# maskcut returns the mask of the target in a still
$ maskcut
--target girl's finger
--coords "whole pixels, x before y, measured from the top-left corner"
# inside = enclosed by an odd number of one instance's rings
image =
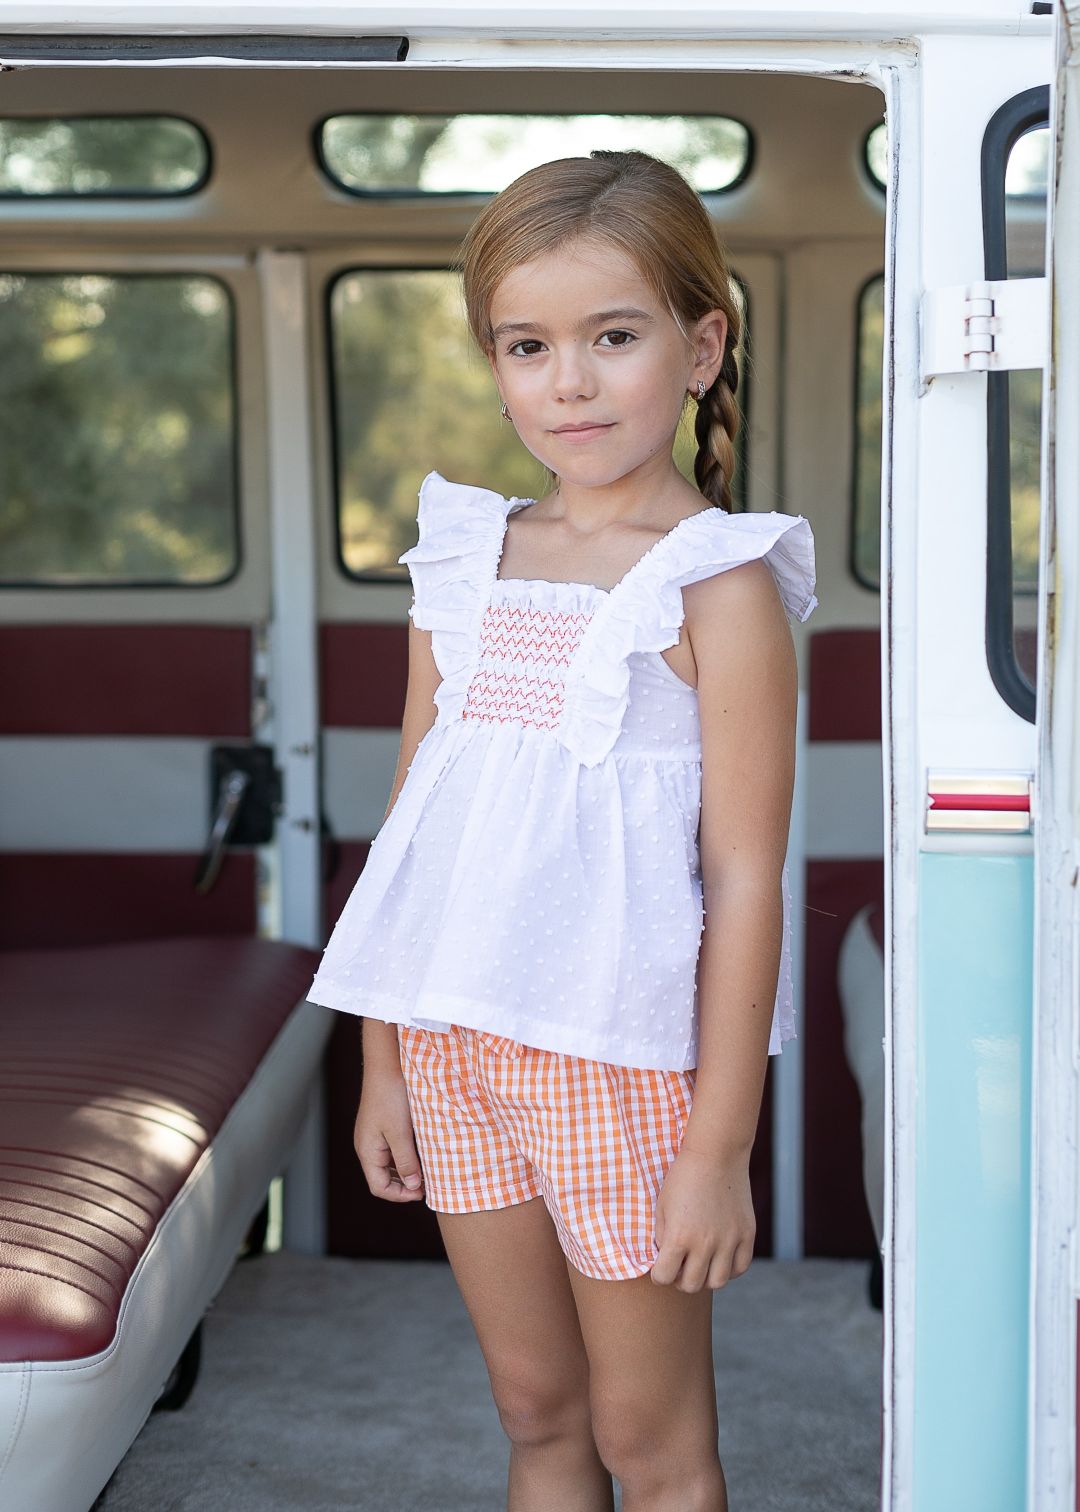
[[[660,1253],[649,1274],[656,1284],[672,1284],[678,1276],[686,1254],[685,1247],[671,1243],[660,1247]]]
[[[709,1267],[706,1284],[711,1289],[718,1289],[724,1286],[731,1278],[730,1267],[722,1254],[716,1254]]]
[[[390,1149],[397,1174],[406,1191],[410,1193],[418,1193],[423,1185],[423,1174],[416,1148],[411,1135],[401,1135],[390,1138]]]
[[[358,1154],[364,1175],[372,1195],[385,1200],[399,1202],[415,1200],[423,1195],[422,1186],[407,1189],[403,1183],[389,1144],[383,1139],[372,1149],[359,1148]]]

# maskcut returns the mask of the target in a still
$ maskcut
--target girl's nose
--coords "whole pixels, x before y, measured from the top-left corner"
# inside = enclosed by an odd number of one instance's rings
[[[555,361],[551,370],[554,397],[567,400],[595,397],[595,383],[585,362],[577,351],[570,349],[556,354]]]

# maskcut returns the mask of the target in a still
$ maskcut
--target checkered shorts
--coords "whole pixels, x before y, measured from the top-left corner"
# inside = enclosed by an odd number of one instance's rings
[[[584,1275],[605,1279],[631,1278],[649,1272],[659,1253],[654,1231],[656,1201],[664,1175],[678,1152],[691,1105],[696,1072],[626,1067],[532,1047],[502,1036],[453,1024],[447,1033],[399,1024],[398,1042],[427,1204],[433,1211],[461,1213],[505,1207],[542,1195],[566,1258]]]

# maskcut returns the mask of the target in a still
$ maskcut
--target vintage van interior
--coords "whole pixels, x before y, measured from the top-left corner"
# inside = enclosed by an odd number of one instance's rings
[[[799,777],[791,840],[799,1035],[771,1065],[753,1166],[758,1261],[715,1300],[721,1448],[730,1487],[768,1488],[770,1506],[836,1511],[878,1505],[882,1382],[883,870],[879,528],[885,195],[882,94],[856,79],[702,73],[74,66],[7,71],[0,106],[0,334],[3,350],[0,636],[4,666],[1,961],[7,1003],[0,1036],[9,1094],[0,1162],[2,1360],[40,1362],[19,1452],[54,1455],[51,1508],[120,1508],[163,1505],[197,1474],[225,1491],[242,1476],[266,1507],[326,1506],[362,1479],[377,1506],[496,1506],[505,1464],[485,1371],[429,1209],[373,1199],[351,1149],[361,1072],[359,1021],[302,1003],[311,971],[383,816],[396,758],[406,673],[407,576],[395,559],[413,541],[417,486],[427,470],[529,496],[542,473],[501,422],[488,374],[468,348],[449,259],[486,194],[535,161],[608,145],[641,145],[683,165],[714,211],[743,299],[748,332],[735,508],[806,514],[816,534],[819,610],[794,632],[801,670]],[[1042,263],[1037,150],[1015,165],[1009,257]],[[1030,652],[1035,599],[1016,581],[1016,642]],[[1013,492],[1034,569],[1033,501]]]

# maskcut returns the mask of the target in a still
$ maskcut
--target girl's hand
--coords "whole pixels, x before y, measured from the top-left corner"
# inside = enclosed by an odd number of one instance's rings
[[[362,1090],[354,1131],[354,1146],[370,1190],[374,1196],[393,1202],[422,1201],[424,1194],[422,1170],[416,1149],[404,1078],[400,1071],[370,1066],[365,1068]]]
[[[726,1158],[683,1146],[667,1172],[657,1200],[655,1231],[659,1254],[649,1274],[657,1284],[673,1284],[688,1293],[721,1288],[728,1280],[746,1272],[752,1260],[756,1226],[750,1190],[748,1156]]]

